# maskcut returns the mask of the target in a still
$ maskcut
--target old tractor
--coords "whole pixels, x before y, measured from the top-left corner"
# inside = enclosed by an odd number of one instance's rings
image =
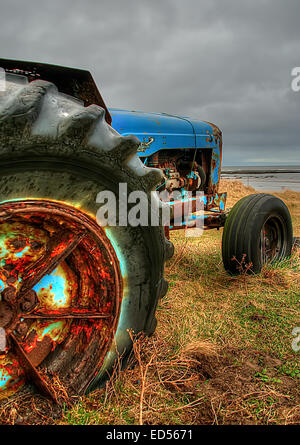
[[[86,71],[44,64],[0,59],[0,241],[0,398],[8,397],[29,382],[45,396],[58,400],[52,381],[54,377],[63,383],[69,395],[86,393],[101,385],[119,358],[125,363],[132,346],[130,332],[152,334],[156,327],[155,311],[159,300],[167,293],[168,285],[163,276],[164,264],[174,253],[168,234],[169,230],[191,227],[200,217],[204,230],[224,227],[222,249],[225,270],[233,274],[238,273],[237,263],[244,255],[256,274],[266,262],[278,260],[290,254],[292,243],[292,227],[290,215],[283,202],[268,194],[251,195],[238,202],[229,213],[225,211],[226,194],[218,191],[221,170],[222,132],[213,124],[170,115],[124,111],[107,108],[90,73]],[[157,206],[180,207],[188,190],[192,211],[184,217],[181,224],[133,226],[119,224],[103,227],[97,223],[98,195],[100,191],[110,191],[119,199],[119,186],[125,183],[129,191],[143,191],[148,197],[155,190],[180,191],[183,199],[171,199],[168,203],[157,200]],[[201,200],[202,212],[195,214],[197,200]]]

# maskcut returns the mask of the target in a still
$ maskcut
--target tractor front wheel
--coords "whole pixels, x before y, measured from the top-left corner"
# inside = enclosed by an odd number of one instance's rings
[[[291,255],[293,235],[291,216],[287,207],[282,200],[271,195],[267,194],[253,194],[246,197],[237,202],[230,212],[225,223],[222,241],[222,254],[224,266],[229,273],[235,275],[246,269],[250,272],[259,273],[264,264],[279,261]]]
[[[24,77],[7,75],[5,91],[0,92],[0,331],[0,400],[14,393],[26,382],[32,383],[39,391],[55,400],[56,396],[50,378],[61,380],[69,396],[86,393],[101,385],[111,372],[116,362],[124,364],[132,348],[130,332],[152,334],[156,326],[155,312],[159,299],[167,292],[167,284],[163,277],[164,263],[173,253],[161,226],[132,226],[121,224],[102,228],[97,222],[99,192],[110,193],[114,198],[118,210],[121,198],[118,184],[125,184],[129,193],[143,191],[148,199],[148,216],[151,215],[151,192],[161,180],[161,171],[143,166],[136,154],[140,141],[133,136],[122,137],[105,122],[103,109],[94,105],[86,107],[73,98],[59,93],[53,84],[39,80],[28,83]]]

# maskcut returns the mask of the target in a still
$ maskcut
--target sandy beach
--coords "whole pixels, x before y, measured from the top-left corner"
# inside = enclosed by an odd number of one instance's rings
[[[222,168],[222,179],[237,179],[243,182],[244,185],[252,187],[260,191],[282,191],[287,190],[300,191],[300,166],[286,166],[282,167],[278,166],[231,166]]]

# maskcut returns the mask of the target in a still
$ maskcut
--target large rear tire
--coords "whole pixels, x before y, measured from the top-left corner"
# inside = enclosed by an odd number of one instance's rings
[[[246,197],[237,202],[230,212],[225,223],[222,240],[222,254],[224,267],[230,274],[235,275],[246,269],[250,272],[259,273],[264,264],[282,260],[291,254],[293,235],[291,216],[287,207],[282,200],[271,195],[267,194],[253,194]]]
[[[158,301],[168,290],[163,276],[164,266],[170,250],[161,226],[116,227],[102,228],[96,222],[98,193],[105,190],[113,191],[118,198],[119,183],[127,183],[128,192],[142,190],[148,195],[161,180],[161,171],[144,167],[136,155],[139,140],[133,136],[122,137],[105,122],[103,109],[95,105],[85,108],[77,100],[59,93],[53,84],[38,80],[28,84],[24,78],[12,75],[7,79],[5,92],[0,92],[0,189],[1,271],[0,325],[7,333],[7,347],[0,355],[0,397],[5,397],[14,392],[29,379],[44,393],[55,396],[50,385],[42,376],[45,372],[56,375],[65,385],[69,394],[82,394],[100,385],[111,371],[117,359],[126,359],[133,345],[127,330],[152,334],[156,326],[155,312]],[[58,286],[58,276],[65,279],[63,287]]]

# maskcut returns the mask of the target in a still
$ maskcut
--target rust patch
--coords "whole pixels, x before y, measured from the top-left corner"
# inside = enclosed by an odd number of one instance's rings
[[[2,398],[19,388],[25,380],[30,380],[43,394],[56,400],[51,384],[51,379],[45,379],[44,370],[40,370],[40,365],[47,358],[46,371],[54,370],[70,393],[81,393],[99,371],[116,329],[122,296],[122,282],[118,259],[104,231],[89,217],[78,210],[58,203],[37,200],[33,201],[5,203],[0,206],[1,235],[0,252],[0,274],[3,287],[0,304],[0,323],[5,328],[7,339],[7,347],[0,359],[0,397]]]

